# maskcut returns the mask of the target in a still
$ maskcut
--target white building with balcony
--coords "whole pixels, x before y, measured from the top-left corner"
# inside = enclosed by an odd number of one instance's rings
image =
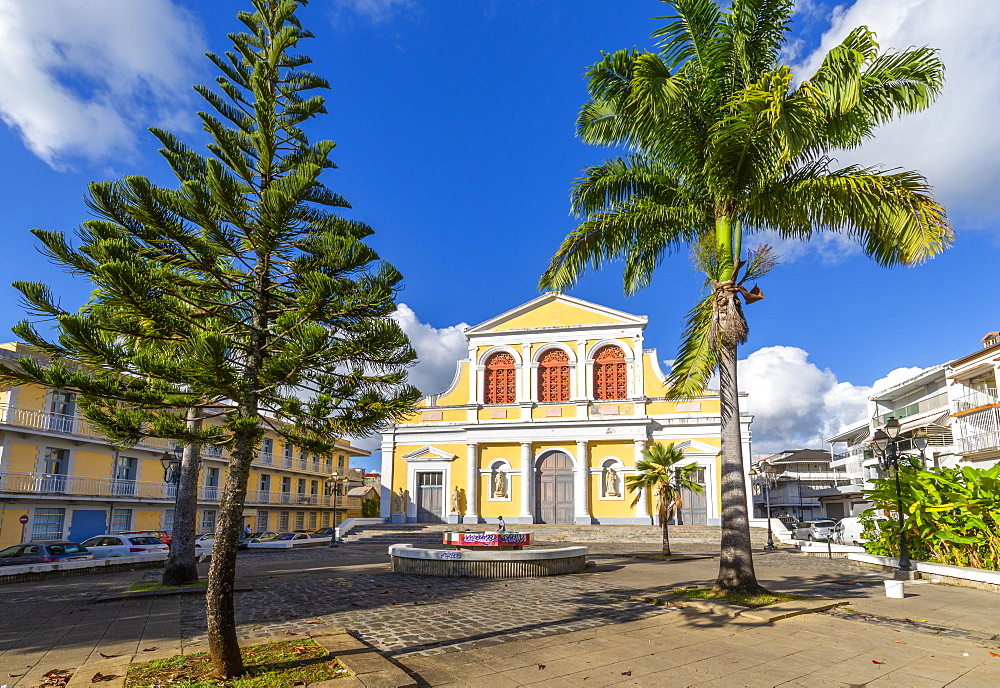
[[[947,364],[947,387],[955,441],[955,452],[962,462],[983,468],[989,467],[1000,461],[1000,399],[998,393],[1000,378],[1000,332],[990,332],[981,340],[983,349]]]
[[[831,454],[824,450],[800,449],[785,451],[762,457],[755,457],[754,467],[761,470],[765,464],[769,467],[773,480],[768,495],[767,488],[762,480],[754,481],[752,493],[753,518],[766,518],[769,505],[772,517],[801,521],[832,515],[825,512],[820,498],[847,481],[843,470],[831,468]]]

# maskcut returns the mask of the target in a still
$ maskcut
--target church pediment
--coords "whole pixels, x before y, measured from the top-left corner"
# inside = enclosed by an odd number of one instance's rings
[[[645,327],[648,318],[630,314],[563,294],[549,293],[466,330],[467,335],[483,334],[504,331],[519,331],[541,329],[575,328],[591,326]]]
[[[430,446],[426,446],[417,450],[404,454],[403,458],[408,462],[419,461],[453,461],[458,455]]]
[[[674,445],[676,449],[680,449],[686,453],[717,454],[720,452],[720,448],[695,440],[685,440]]]

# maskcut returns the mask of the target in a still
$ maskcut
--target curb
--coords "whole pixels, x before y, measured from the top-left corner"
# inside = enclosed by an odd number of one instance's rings
[[[306,688],[348,688],[352,686],[363,688],[416,688],[417,684],[409,675],[378,652],[351,635],[345,628],[327,628],[314,631],[307,634],[286,634],[240,640],[241,647],[310,638],[332,655],[350,672],[351,676],[312,683]],[[89,660],[76,670],[66,688],[80,688],[97,685],[107,688],[123,688],[129,667],[138,660],[145,661],[167,658],[180,653],[164,648],[158,652],[147,654],[117,657],[110,659]],[[107,678],[94,683],[93,677],[99,673]]]
[[[128,592],[127,590],[129,586],[125,586],[119,589],[114,589],[98,597],[93,601],[96,603],[154,597],[167,597],[181,595],[188,595],[197,594],[205,596],[206,586],[194,586],[169,590],[157,590]],[[235,592],[253,592],[254,588],[250,586],[244,585],[233,588]]]

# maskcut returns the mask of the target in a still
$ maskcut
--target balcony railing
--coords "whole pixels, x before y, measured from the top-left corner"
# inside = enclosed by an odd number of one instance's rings
[[[981,407],[1000,403],[1000,399],[996,388],[988,388],[984,390],[971,390],[965,395],[955,401],[955,412],[960,413]]]
[[[273,465],[274,456],[272,452],[266,452],[262,451],[259,457],[258,464],[268,466]]]
[[[173,500],[176,493],[176,486],[157,482],[124,481],[105,478],[34,473],[8,472],[0,472],[0,492],[19,494],[56,495],[105,497],[125,497],[143,499],[158,499]]]
[[[59,414],[30,409],[8,404],[0,404],[0,423],[18,427],[94,439],[110,444],[105,438],[86,421],[73,415]],[[165,450],[173,447],[173,441],[160,438],[144,438],[136,446],[142,448]]]
[[[960,439],[960,452],[964,454],[970,454],[993,450],[1000,450],[1000,431],[990,431],[973,434]]]

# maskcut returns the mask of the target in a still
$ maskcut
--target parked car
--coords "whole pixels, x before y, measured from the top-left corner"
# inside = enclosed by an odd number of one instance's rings
[[[206,548],[210,549],[214,545],[215,533],[212,533],[205,533],[198,535],[195,539],[195,548]]]
[[[45,543],[36,542],[19,544],[0,550],[0,566],[21,565],[39,563],[56,563],[66,561],[81,561],[94,559],[95,555],[81,544],[64,541],[43,542]]]
[[[833,532],[833,541],[840,544],[860,546],[864,544],[867,540],[863,537],[863,531],[864,527],[859,517],[847,517],[838,522]],[[874,523],[879,524],[887,520],[884,518],[876,518]]]
[[[291,532],[281,533],[272,539],[274,541],[281,541],[298,540],[311,539],[310,533],[295,531],[297,532]]]
[[[96,558],[109,558],[153,553],[168,552],[168,546],[157,538],[147,535],[123,534],[107,534],[94,537],[84,542],[83,546],[93,553]]]
[[[336,537],[336,527],[327,527],[312,531],[311,536],[316,538],[329,537]]]
[[[167,531],[161,530],[139,530],[135,531],[129,531],[121,534],[132,535],[148,535],[158,539],[165,544],[170,545],[172,541],[171,537]]]
[[[800,522],[795,528],[793,537],[798,540],[817,541],[826,541],[831,535],[836,524],[835,521],[827,519]]]
[[[271,540],[278,536],[279,533],[271,531],[254,532],[247,536],[242,536],[238,542],[238,549],[247,549],[250,543],[265,542]]]

